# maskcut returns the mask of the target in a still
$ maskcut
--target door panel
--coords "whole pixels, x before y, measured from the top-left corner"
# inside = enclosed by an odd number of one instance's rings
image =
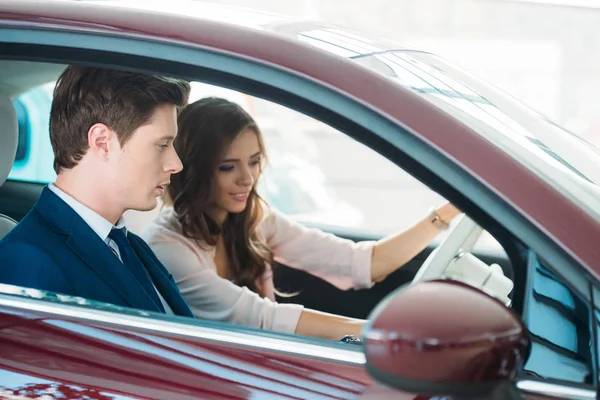
[[[398,393],[375,384],[360,363],[349,364],[268,350],[236,345],[226,340],[229,334],[239,338],[249,333],[259,336],[262,344],[279,337],[280,345],[287,337],[266,332],[243,332],[227,324],[221,324],[217,331],[213,331],[218,324],[180,319],[186,324],[175,330],[192,333],[197,325],[208,327],[208,331],[218,332],[221,340],[214,341],[205,338],[201,332],[196,338],[185,334],[173,334],[108,322],[93,322],[60,315],[0,306],[0,392],[35,394],[34,398],[56,391],[73,395],[87,394],[92,398],[237,399],[323,398],[334,399],[357,398],[369,388],[383,394]],[[307,340],[291,338],[289,344],[292,348],[301,348]],[[336,348],[353,345],[331,344]],[[127,322],[138,317],[136,316],[127,316]],[[75,315],[84,311],[73,308]],[[163,322],[157,321],[153,326],[162,326]],[[323,347],[324,353],[331,347]]]

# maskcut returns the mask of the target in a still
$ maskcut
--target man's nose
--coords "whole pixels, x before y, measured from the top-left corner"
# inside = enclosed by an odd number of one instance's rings
[[[166,166],[167,171],[173,174],[175,174],[183,170],[183,165],[181,160],[175,150],[173,148],[171,158],[170,156]]]

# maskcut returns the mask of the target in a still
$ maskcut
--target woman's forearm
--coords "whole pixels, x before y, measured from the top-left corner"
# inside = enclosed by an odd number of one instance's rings
[[[426,217],[412,227],[407,230],[395,235],[389,236],[377,242],[373,249],[371,272],[371,277],[373,282],[378,282],[384,279],[390,274],[400,267],[405,264],[425,249],[428,244],[440,233],[440,228],[434,224],[430,218]],[[446,204],[437,211],[440,218],[444,223],[448,223],[461,212],[450,204]]]
[[[300,317],[295,333],[300,335],[309,336],[332,340],[338,340],[347,335],[352,335],[360,338],[361,331],[366,321],[358,319],[350,318],[322,312],[310,309],[304,309]]]

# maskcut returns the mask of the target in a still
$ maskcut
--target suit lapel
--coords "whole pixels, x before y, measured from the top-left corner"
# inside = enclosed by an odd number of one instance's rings
[[[53,229],[67,236],[66,245],[74,253],[118,294],[129,307],[153,311],[160,311],[153,301],[140,284],[106,244],[76,212],[47,188],[45,187],[35,207],[47,221]]]
[[[133,308],[144,309],[151,311],[160,311],[152,299],[141,285],[104,242],[91,229],[83,220],[79,219],[73,221],[72,229],[67,240],[67,246],[85,262],[87,266],[94,270],[98,276],[114,289],[125,302]]]
[[[146,268],[152,279],[155,286],[161,295],[176,315],[193,317],[191,310],[181,295],[175,283],[170,278],[166,271],[161,268],[159,262],[148,247],[142,243],[142,239],[128,232],[128,238],[134,250]]]

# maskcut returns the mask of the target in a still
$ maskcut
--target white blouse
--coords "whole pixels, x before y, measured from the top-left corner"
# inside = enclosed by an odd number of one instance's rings
[[[303,307],[295,304],[280,304],[273,301],[273,282],[270,268],[265,272],[263,289],[269,298],[264,298],[244,287],[240,287],[217,274],[217,267],[214,261],[215,247],[184,237],[173,208],[165,208],[141,234],[158,258],[172,275],[182,295],[197,318],[231,323],[287,333],[295,332]],[[315,229],[310,229],[274,210],[267,208],[263,221],[258,225],[259,232],[273,252],[274,260],[290,267],[306,271],[323,279],[342,290],[368,288],[372,286],[371,275],[371,260],[374,242],[355,243]]]

